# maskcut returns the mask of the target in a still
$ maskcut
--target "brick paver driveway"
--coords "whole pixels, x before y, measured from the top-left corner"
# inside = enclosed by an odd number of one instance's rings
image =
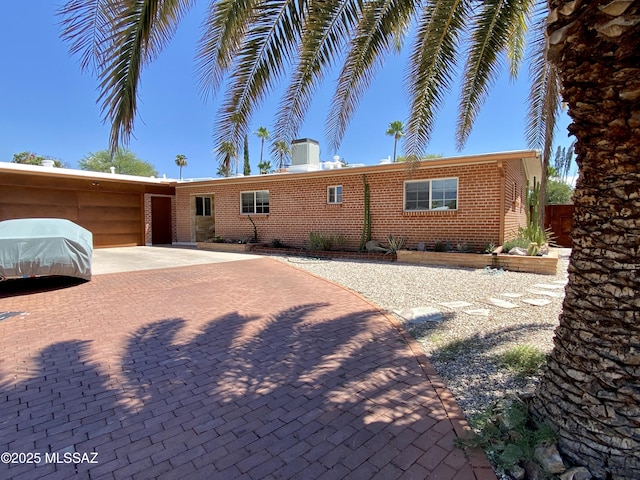
[[[210,479],[327,478],[370,479],[421,478],[456,479],[495,478],[484,456],[475,453],[470,459],[453,446],[455,435],[465,430],[460,411],[429,365],[420,358],[388,318],[355,294],[272,259],[258,257],[252,260],[94,276],[92,282],[29,291],[13,288],[13,292],[0,291],[0,452],[4,452],[0,478],[30,479],[77,478],[104,479],[143,478]]]

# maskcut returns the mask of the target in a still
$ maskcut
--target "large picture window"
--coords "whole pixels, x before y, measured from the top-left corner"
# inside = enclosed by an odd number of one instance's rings
[[[211,216],[211,197],[204,197],[199,196],[195,197],[196,207],[196,216]]]
[[[449,210],[453,210],[457,209],[458,184],[458,178],[450,178],[448,179],[409,181],[405,182],[404,201],[404,211],[410,211]]]
[[[241,214],[269,214],[269,191],[252,191],[250,192],[241,192]]]

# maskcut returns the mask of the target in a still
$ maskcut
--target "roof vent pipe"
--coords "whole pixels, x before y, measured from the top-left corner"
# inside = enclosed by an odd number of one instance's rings
[[[51,168],[55,166],[55,164],[54,160],[53,160],[46,159],[41,161],[41,165],[44,167]]]
[[[111,166],[110,169],[111,174],[115,174],[115,167],[113,166]]]

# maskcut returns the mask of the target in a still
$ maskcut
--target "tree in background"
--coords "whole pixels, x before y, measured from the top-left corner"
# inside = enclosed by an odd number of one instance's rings
[[[393,160],[394,164],[396,161],[397,142],[400,138],[405,135],[403,122],[399,121],[394,121],[389,124],[389,127],[386,132],[386,135],[392,136],[394,137]]]
[[[244,141],[244,157],[243,174],[248,177],[251,173],[251,169],[249,157],[249,146],[248,135],[245,134]]]
[[[260,162],[258,165],[259,171],[260,169],[260,174],[267,174],[271,172],[272,166],[270,162],[271,161],[263,161],[265,162]]]
[[[261,140],[260,160],[259,164],[263,162],[263,153],[265,140],[267,140],[270,138],[270,134],[266,127],[259,127],[257,131],[255,133]]]
[[[182,168],[187,166],[187,158],[186,156],[182,154],[177,154],[176,157],[175,162],[178,167],[179,165],[179,177],[181,181],[182,179]]]
[[[573,163],[574,150],[575,146],[575,141],[567,148],[558,146],[554,160],[554,168],[556,173],[555,177],[559,178],[561,180],[566,182],[569,172]]]
[[[220,144],[219,151],[219,155],[221,160],[217,174],[219,176],[227,177],[231,176],[232,172],[232,164],[234,160],[237,156],[237,150],[235,146],[231,141],[225,141]]]
[[[291,151],[288,143],[284,140],[279,140],[274,142],[272,146],[272,154],[278,158],[278,168],[280,169],[284,168],[287,164],[290,157]]]
[[[31,152],[25,151],[13,155],[12,163],[24,164],[35,165],[42,165],[42,160],[50,160],[54,161],[54,166],[59,168],[63,167],[62,162],[58,160],[48,156],[44,156],[38,155]]]
[[[112,158],[108,149],[89,154],[77,162],[81,170],[110,173],[112,167],[116,168],[114,173],[147,177],[157,177],[158,173],[152,164],[146,162],[136,157],[135,153],[123,148],[118,148]]]

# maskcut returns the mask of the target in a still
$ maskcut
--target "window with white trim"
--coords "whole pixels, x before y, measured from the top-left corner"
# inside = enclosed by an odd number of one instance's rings
[[[335,186],[331,186],[327,187],[327,204],[342,204],[342,185],[337,185]]]
[[[241,192],[241,214],[269,214],[269,191],[251,191],[249,192]]]
[[[457,210],[458,178],[448,178],[446,179],[425,180],[411,181],[406,181],[404,185],[404,211],[410,211],[451,210]]]
[[[211,197],[195,196],[196,208],[196,216],[211,216]]]

